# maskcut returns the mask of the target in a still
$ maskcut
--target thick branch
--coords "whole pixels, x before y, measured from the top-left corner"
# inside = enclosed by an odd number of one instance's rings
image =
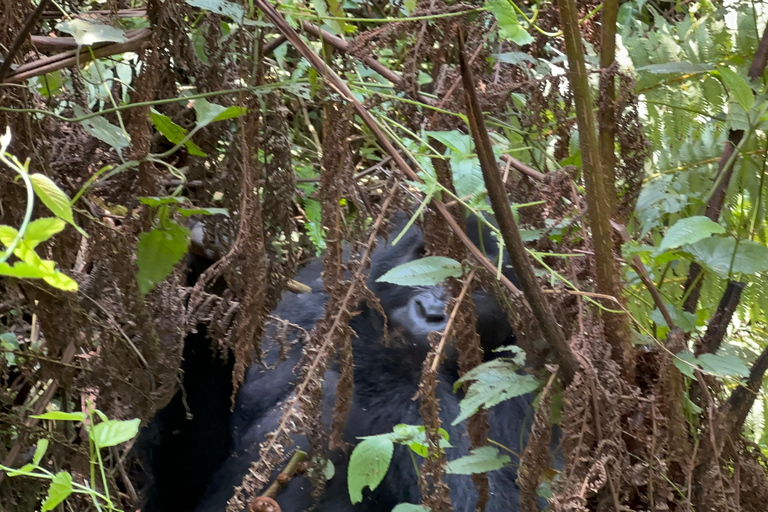
[[[600,80],[599,137],[599,148],[605,189],[607,193],[606,199],[612,204],[609,204],[611,216],[616,213],[615,176],[616,159],[615,146],[615,88],[614,67],[616,45],[615,41],[617,20],[619,5],[618,0],[605,0],[602,12],[602,26],[600,64],[601,71]]]
[[[611,226],[611,204],[615,204],[615,190],[607,190],[605,185],[609,180],[603,176],[600,160],[592,98],[589,85],[575,2],[571,0],[557,0],[565,40],[569,66],[569,80],[574,97],[579,133],[579,137],[588,208],[587,216],[592,233],[595,255],[597,286],[598,292],[621,299],[621,287],[614,259]],[[622,314],[605,313],[605,335],[612,348],[612,355],[615,360],[621,363],[626,374],[632,375],[634,364],[632,356],[631,332],[626,316]]]
[[[734,281],[730,281],[728,284],[719,304],[717,310],[710,320],[705,334],[701,341],[700,350],[697,350],[697,355],[704,353],[716,353],[720,347],[732,318],[735,311],[740,301],[741,294],[745,287],[745,283]]]
[[[504,186],[476,94],[474,78],[464,53],[463,42],[463,33],[459,34],[459,54],[468,119],[480,162],[485,184],[494,214],[499,225],[504,242],[520,281],[523,292],[546,340],[557,358],[564,384],[570,383],[574,375],[575,362],[569,346],[542,291],[536,278],[525,247],[510,207]]]

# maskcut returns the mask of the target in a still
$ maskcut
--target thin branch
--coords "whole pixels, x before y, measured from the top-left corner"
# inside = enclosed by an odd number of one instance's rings
[[[74,50],[38,60],[20,67],[13,73],[6,77],[1,83],[19,83],[27,79],[44,75],[48,73],[80,64],[81,65],[91,61],[94,57],[98,59],[122,53],[138,51],[151,34],[151,29],[141,29],[126,41],[121,43],[114,43],[101,46],[91,52],[89,47],[83,48],[78,57],[77,50]]]
[[[543,293],[536,278],[523,241],[511,210],[502,179],[476,94],[474,78],[464,53],[464,34],[462,30],[459,34],[459,57],[462,74],[467,115],[479,159],[484,180],[493,211],[507,249],[527,300],[545,338],[556,357],[561,370],[562,379],[565,385],[572,381],[575,370],[575,362],[569,346]]]

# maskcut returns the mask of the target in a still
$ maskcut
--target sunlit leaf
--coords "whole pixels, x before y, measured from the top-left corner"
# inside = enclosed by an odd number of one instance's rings
[[[61,31],[72,35],[79,46],[88,46],[102,42],[114,42],[121,43],[127,41],[125,33],[122,29],[107,25],[90,18],[72,18],[56,24],[56,28]]]
[[[170,221],[166,227],[156,228],[149,232],[140,234],[137,249],[137,262],[139,269],[137,276],[141,293],[146,294],[171,273],[174,267],[186,253],[190,238],[190,229]]]
[[[386,282],[399,285],[408,286],[432,286],[440,283],[449,277],[454,277],[458,278],[462,276],[463,270],[460,263],[450,258],[439,256],[429,256],[423,258],[417,259],[395,267],[387,272],[376,280],[376,282]]]
[[[365,487],[375,490],[384,478],[389,467],[394,449],[394,442],[382,437],[373,437],[362,440],[354,449],[350,458],[348,470],[348,490],[352,504],[360,503],[363,497],[362,492]]]
[[[95,425],[90,432],[91,437],[97,447],[102,448],[113,446],[126,442],[132,439],[137,435],[140,424],[140,419],[136,418],[131,420],[122,421],[114,420],[103,421]]]
[[[49,488],[47,496],[42,505],[41,511],[44,512],[52,510],[62,502],[73,492],[72,477],[68,472],[63,471],[54,475]]]
[[[467,475],[483,473],[499,469],[510,464],[511,460],[509,456],[505,455],[500,455],[498,449],[490,446],[486,446],[472,450],[471,454],[451,461],[447,465],[446,471],[450,474],[454,474]]]

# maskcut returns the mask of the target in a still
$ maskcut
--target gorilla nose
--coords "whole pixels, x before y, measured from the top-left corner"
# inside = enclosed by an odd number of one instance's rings
[[[445,301],[441,300],[431,295],[426,295],[417,298],[416,303],[422,316],[427,322],[434,323],[442,323],[446,321],[445,312]]]

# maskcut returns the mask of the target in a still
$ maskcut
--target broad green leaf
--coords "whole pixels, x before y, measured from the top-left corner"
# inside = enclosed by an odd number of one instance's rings
[[[212,208],[199,207],[197,208],[178,208],[177,210],[182,216],[187,217],[194,215],[224,215],[229,217],[229,211],[225,208]]]
[[[194,108],[196,112],[197,120],[198,125],[203,126],[219,121],[238,117],[245,114],[248,110],[243,107],[235,106],[227,107],[212,103],[203,98],[194,100]]]
[[[437,140],[446,146],[450,150],[466,157],[471,156],[473,151],[473,141],[471,136],[455,130],[450,131],[430,131],[426,132],[427,135]]]
[[[439,256],[428,256],[395,267],[387,272],[376,280],[376,282],[386,282],[399,285],[408,286],[432,286],[440,283],[449,277],[454,277],[458,278],[462,276],[463,271],[460,263],[450,258]]]
[[[448,474],[452,474],[467,475],[483,473],[499,469],[510,464],[511,460],[509,456],[505,455],[500,455],[498,449],[490,446],[485,446],[471,451],[471,454],[448,462],[446,470]]]
[[[733,273],[741,272],[749,275],[768,270],[768,248],[757,242],[746,240],[740,241],[736,251],[736,239],[729,237],[709,237],[693,244],[684,246],[683,250],[693,256],[696,261],[705,266],[721,277],[726,278],[732,265]]]
[[[7,473],[9,477],[12,477],[28,475],[33,475],[35,470],[36,466],[30,463],[26,464],[20,468],[13,470],[8,471]]]
[[[138,197],[138,200],[143,204],[153,207],[157,207],[170,204],[176,204],[181,205],[190,203],[189,199],[183,197],[163,196],[165,197],[146,196]]]
[[[160,113],[153,109],[151,113],[151,118],[154,125],[172,144],[179,144],[184,138],[188,131],[172,121],[170,117]],[[208,155],[191,140],[187,140],[184,144],[190,154],[203,157]]]
[[[0,265],[0,275],[22,279],[38,279],[46,277],[47,273],[45,269],[22,262],[17,262],[13,265],[3,262]]]
[[[33,456],[32,464],[36,466],[40,463],[47,450],[50,442],[46,439],[40,439],[37,444],[36,449]]]
[[[740,75],[726,67],[718,66],[717,69],[725,85],[738,103],[745,111],[749,112],[755,102],[753,91],[745,79]]]
[[[504,52],[506,53],[496,54],[494,57],[500,62],[506,63],[525,68],[526,63],[536,64],[538,62],[534,58],[527,54],[523,52]]]
[[[693,380],[697,380],[694,373],[694,367],[698,367],[698,362],[696,357],[690,352],[686,350],[676,353],[676,357],[674,360],[674,364],[678,369],[682,373]]]
[[[49,487],[48,494],[42,505],[41,511],[44,512],[52,510],[62,502],[73,492],[72,477],[69,472],[61,471],[54,476]]]
[[[126,42],[127,39],[124,31],[118,28],[107,25],[90,18],[74,18],[59,23],[55,26],[60,31],[71,34],[79,46],[88,46],[102,42],[115,42],[119,43]]]
[[[111,124],[104,118],[100,116],[96,116],[80,121],[86,131],[88,131],[91,135],[119,151],[120,150],[129,147],[131,142],[128,134],[119,127]],[[72,105],[73,109],[77,117],[82,117],[89,113],[77,105]]]
[[[667,302],[665,302],[666,307],[676,326],[686,333],[695,331],[696,326],[696,315],[679,309],[672,304]],[[665,319],[660,310],[657,308],[651,312],[650,316],[651,320],[660,325],[668,327]]]
[[[481,408],[488,409],[506,400],[535,391],[539,386],[539,382],[531,375],[521,375],[516,372],[518,365],[502,360],[497,359],[479,365],[456,382],[456,386],[466,381],[473,381],[466,394],[459,404],[460,412],[458,416],[451,424],[455,425],[475,414]]]
[[[84,421],[87,417],[86,413],[80,412],[73,412],[69,413],[61,411],[51,411],[41,415],[31,416],[34,418],[43,420],[62,421],[73,421],[80,422]]]
[[[230,18],[237,23],[242,23],[245,16],[245,11],[241,5],[223,0],[185,0],[187,4],[218,14],[229,17]]]
[[[725,229],[705,216],[695,216],[678,220],[666,233],[659,247],[659,251],[662,252],[688,244],[692,244],[708,237],[713,234],[721,234],[725,233]]]
[[[84,235],[84,233],[74,222],[73,214],[69,198],[52,180],[43,174],[36,173],[29,176],[36,194],[49,210],[57,216],[73,226]]]
[[[24,234],[24,242],[30,249],[34,249],[38,244],[47,240],[56,234],[62,231],[66,225],[64,221],[59,218],[40,218],[28,224],[27,228]]]
[[[687,62],[683,61],[684,62],[672,62],[660,64],[652,64],[636,68],[636,71],[640,72],[642,71],[654,74],[669,74],[682,75],[699,73],[711,70],[710,65]]]
[[[400,503],[393,508],[391,512],[430,512],[429,508],[423,505],[419,505],[408,503]]]
[[[384,478],[389,467],[394,449],[393,442],[383,437],[374,437],[365,439],[354,448],[350,458],[348,470],[348,490],[352,504],[360,503],[363,497],[362,492],[365,487],[375,490]]]
[[[103,421],[95,425],[90,432],[91,437],[97,447],[102,448],[114,446],[133,439],[138,433],[140,423],[140,419],[136,418],[131,420],[122,421],[114,420]]]
[[[45,75],[37,77],[37,88],[41,95],[47,98],[55,96],[61,89],[63,84],[63,80],[61,71],[57,71],[50,73],[46,73]]]
[[[137,276],[141,293],[146,294],[171,273],[174,267],[186,253],[190,238],[190,229],[170,221],[165,228],[156,228],[149,232],[140,234],[137,249],[137,262],[139,269]]]
[[[478,158],[474,156],[470,157],[466,157],[459,155],[454,155],[450,160],[456,194],[460,197],[470,197],[475,196],[485,190],[485,184]]]
[[[499,37],[510,40],[521,46],[532,43],[534,40],[527,31],[520,26],[517,14],[511,4],[508,0],[487,0],[486,5],[497,19],[499,30]]]
[[[407,14],[409,14],[409,15],[415,10],[417,2],[416,0],[404,0],[403,5],[404,8]]]
[[[725,354],[710,354],[706,353],[699,356],[698,360],[704,370],[709,373],[719,376],[736,377],[745,377],[749,376],[749,370],[742,360],[735,355]]]

